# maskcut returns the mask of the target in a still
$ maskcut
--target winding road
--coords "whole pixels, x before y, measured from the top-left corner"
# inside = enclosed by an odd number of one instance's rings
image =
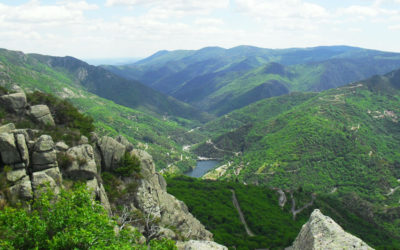
[[[240,220],[244,226],[247,234],[252,237],[253,236],[255,236],[249,228],[245,220],[244,216],[242,212],[239,204],[234,190],[232,189],[229,190],[232,192],[232,200],[233,204],[237,210],[239,214]]]

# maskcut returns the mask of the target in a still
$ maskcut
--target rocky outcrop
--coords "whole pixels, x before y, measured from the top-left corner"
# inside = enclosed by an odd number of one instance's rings
[[[46,105],[34,105],[36,106],[31,106],[28,112],[29,115],[36,121],[43,124],[44,125],[55,126],[55,123],[50,111],[49,107]]]
[[[52,139],[49,135],[42,135],[36,140],[32,150],[32,162],[31,166],[32,176],[31,174],[32,189],[34,193],[34,196],[40,195],[40,193],[45,191],[48,187],[52,189],[57,194],[62,185],[62,176],[60,171],[58,167],[55,145]]]
[[[134,206],[145,214],[150,214],[155,218],[160,219],[160,232],[163,234],[169,234],[169,237],[176,239],[180,237],[187,239],[212,240],[212,234],[189,212],[187,207],[185,204],[166,192],[166,184],[164,178],[155,171],[154,163],[151,156],[147,152],[140,150],[133,150],[131,153],[135,154],[141,160],[141,174],[143,178],[139,180],[138,188],[134,194]],[[177,235],[170,230],[165,230],[170,227],[176,228],[176,231],[181,235]]]
[[[2,164],[10,167],[10,169],[6,169],[6,180],[9,184],[9,194],[11,202],[17,202],[20,200],[28,200],[32,199],[34,195],[37,195],[48,186],[57,192],[61,186],[62,177],[57,165],[56,154],[54,148],[54,144],[51,137],[46,135],[39,137],[36,141],[31,143],[27,142],[31,137],[29,137],[32,132],[27,130],[13,130],[8,133],[0,133],[0,151]],[[30,145],[30,151],[28,145]]]
[[[53,190],[57,195],[63,186],[63,179],[84,182],[91,193],[93,199],[99,201],[111,215],[112,209],[121,206],[130,214],[135,214],[136,218],[129,223],[146,234],[148,240],[156,237],[180,240],[202,240],[202,242],[186,242],[183,249],[202,249],[202,245],[206,249],[227,249],[225,248],[210,248],[218,245],[207,241],[212,239],[212,235],[188,210],[185,204],[166,192],[167,184],[163,176],[156,172],[152,157],[147,152],[140,150],[135,150],[133,144],[121,135],[114,139],[107,136],[99,138],[96,134],[92,133],[89,139],[83,135],[78,142],[71,142],[77,146],[70,147],[63,142],[54,142],[50,135],[38,135],[39,130],[25,129],[16,129],[14,124],[0,125],[0,153],[1,181],[7,182],[7,188],[1,190],[0,199],[7,197],[10,202],[17,203],[21,201],[28,201],[36,198],[48,189]],[[17,93],[0,96],[0,102],[14,115],[27,115],[33,120],[42,124],[54,126],[54,120],[47,105],[36,105],[28,108],[24,92],[19,88],[15,88]],[[119,167],[121,159],[127,152],[138,157],[141,164],[141,171],[130,176],[114,171]],[[101,171],[108,171],[112,179],[112,188],[123,191],[110,205],[101,176]],[[68,181],[64,182],[67,187],[72,183]],[[121,212],[114,209],[115,214]]]
[[[12,123],[7,124],[2,126],[0,126],[0,134],[3,133],[9,133],[13,130],[15,129],[15,125]]]
[[[299,250],[334,249],[361,249],[366,250],[373,249],[360,239],[346,232],[334,221],[329,217],[322,214],[319,209],[315,209],[311,215],[309,220],[302,228],[299,234],[295,240],[292,246],[285,250]]]
[[[88,189],[91,192],[93,199],[99,201],[108,212],[111,213],[111,207],[106,193],[103,184],[97,179],[101,177],[99,177],[97,167],[95,160],[95,156],[94,151],[92,146],[88,144],[85,144],[73,147],[72,147],[67,150],[65,154],[66,157],[72,161],[65,167],[64,174],[71,179],[85,181]]]
[[[43,135],[35,142],[32,155],[32,167],[33,171],[39,171],[55,167],[57,167],[57,158],[56,154],[55,145],[51,137],[47,135]]]
[[[214,242],[210,241],[203,241],[191,240],[187,242],[178,242],[176,245],[178,249],[179,250],[228,250],[228,248],[224,246]]]

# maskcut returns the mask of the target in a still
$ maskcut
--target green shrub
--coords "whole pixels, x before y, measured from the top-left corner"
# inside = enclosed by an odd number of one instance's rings
[[[3,107],[0,107],[0,120],[6,117],[6,113]]]
[[[101,175],[103,182],[104,187],[109,199],[112,203],[118,200],[122,197],[123,194],[119,187],[122,183],[116,176],[109,172],[102,172]]]
[[[149,247],[137,243],[140,235],[137,231],[134,232],[126,230],[122,230],[117,235],[114,230],[116,223],[114,220],[110,219],[102,206],[93,202],[89,193],[84,185],[78,185],[75,189],[70,191],[62,190],[60,194],[56,197],[51,191],[43,194],[34,201],[31,210],[26,209],[6,207],[0,211],[0,248],[3,249],[146,249]],[[152,249],[177,249],[171,240],[162,240],[150,243]]]
[[[1,86],[0,87],[0,96],[3,95],[8,94],[8,90],[5,88]]]
[[[58,152],[57,155],[57,159],[58,165],[61,169],[65,169],[66,168],[70,165],[71,165],[74,159],[69,155],[64,152]]]
[[[84,136],[89,136],[90,132],[94,131],[93,118],[92,118],[81,113],[71,103],[66,100],[63,100],[52,95],[41,92],[35,91],[36,92],[26,94],[28,101],[31,105],[46,104],[50,109],[53,115],[54,120],[56,124],[66,126],[66,127],[78,129]]]
[[[136,177],[141,177],[139,176],[140,170],[140,162],[139,158],[135,155],[128,152],[125,152],[125,153],[119,162],[118,166],[114,171],[117,175],[125,177],[133,176]]]

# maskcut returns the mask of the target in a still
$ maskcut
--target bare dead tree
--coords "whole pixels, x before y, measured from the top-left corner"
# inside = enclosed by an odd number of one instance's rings
[[[156,206],[152,206],[147,214],[147,215],[145,218],[145,230],[144,235],[146,238],[147,242],[159,236],[159,232],[160,228],[158,224],[159,220],[152,215],[153,212],[156,208]]]
[[[133,224],[141,221],[141,220],[136,214],[132,213],[128,207],[124,205],[123,210],[119,218],[118,217],[119,230],[121,230],[128,224]]]

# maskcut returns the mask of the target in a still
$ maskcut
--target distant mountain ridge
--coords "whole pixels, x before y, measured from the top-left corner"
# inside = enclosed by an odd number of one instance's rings
[[[264,98],[286,94],[293,91],[320,91],[344,85],[354,81],[362,80],[376,74],[384,74],[400,67],[400,54],[345,46],[323,46],[310,48],[272,49],[267,49],[250,46],[240,46],[229,49],[225,49],[218,47],[208,47],[198,50],[160,51],[149,57],[133,64],[121,66],[102,66],[107,69],[125,78],[138,80],[151,87],[185,102],[189,103],[205,111],[218,115],[222,115]]]
[[[73,57],[59,57],[47,56],[36,54],[30,55],[40,61],[52,67],[70,74],[75,78],[77,84],[81,85],[90,92],[102,97],[113,101],[121,105],[132,108],[159,115],[173,116],[202,121],[206,120],[207,115],[200,112],[189,105],[167,96],[144,85],[137,81],[124,79],[100,67],[93,66]]]

